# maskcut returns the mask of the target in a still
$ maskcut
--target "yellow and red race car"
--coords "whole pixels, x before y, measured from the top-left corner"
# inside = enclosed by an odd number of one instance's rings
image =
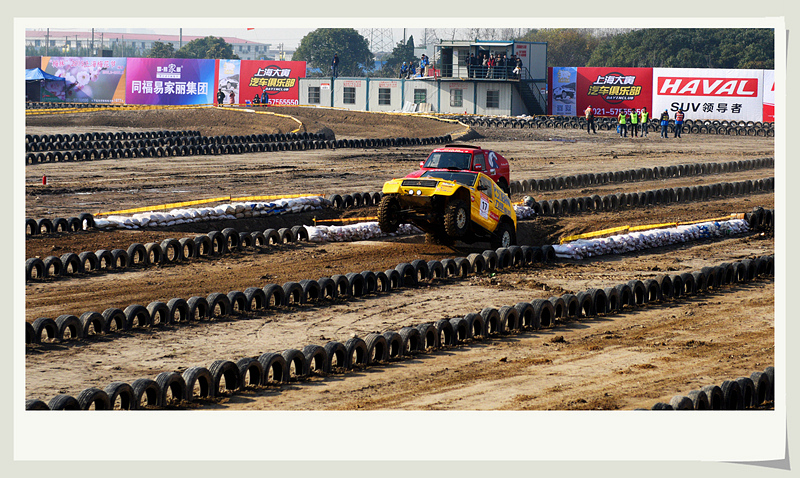
[[[449,144],[441,148],[434,149],[425,161],[420,162],[420,170],[411,173],[405,177],[419,177],[424,171],[433,170],[452,170],[475,171],[484,173],[497,183],[506,194],[510,194],[510,168],[508,160],[498,153],[477,146],[462,144]]]
[[[434,170],[423,172],[419,177],[392,179],[384,184],[382,197],[378,210],[378,223],[384,233],[395,233],[400,223],[412,223],[428,234],[428,240],[450,245],[457,240],[468,243],[488,240],[494,249],[516,244],[516,214],[506,193],[489,177],[481,173],[465,171],[443,171]]]

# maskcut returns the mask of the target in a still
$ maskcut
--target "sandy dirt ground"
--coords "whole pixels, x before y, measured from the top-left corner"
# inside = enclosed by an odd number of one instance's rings
[[[381,365],[332,375],[319,374],[287,384],[251,387],[195,403],[172,403],[169,407],[238,410],[315,410],[394,409],[429,410],[551,410],[648,408],[677,394],[749,374],[774,364],[774,284],[771,279],[729,286],[699,296],[638,307],[618,314],[558,322],[553,328],[494,336],[455,347],[429,351]],[[523,302],[677,272],[774,253],[774,237],[751,232],[741,236],[702,241],[610,257],[552,263],[453,280],[440,280],[407,289],[326,304],[313,303],[178,326],[164,326],[110,334],[106,337],[26,346],[26,397],[47,400],[60,393],[76,395],[87,387],[145,378],[222,359],[231,360],[357,336]],[[376,192],[386,180],[412,172],[432,146],[257,153],[208,157],[122,159],[27,166],[26,171],[26,217],[66,216],[227,195]],[[450,248],[425,244],[422,235],[347,243],[296,243],[165,266],[27,283],[25,320],[91,311],[234,290],[368,270],[382,271],[411,260],[456,257],[488,248],[486,244]],[[523,130],[476,128],[471,142],[499,152],[511,161],[512,180],[658,166],[774,157],[773,138],[686,135],[682,138],[620,138],[610,131],[591,135],[579,130]],[[88,113],[27,117],[28,134],[175,129],[198,129],[203,135],[288,132],[298,123],[282,117],[209,108],[204,111]],[[520,244],[553,244],[562,236],[617,226],[696,220],[749,211],[755,206],[775,207],[772,192],[731,198],[520,221]],[[405,116],[275,107],[272,111],[296,117],[310,133],[329,127],[338,138],[435,136],[465,131],[461,125]],[[189,236],[218,227],[205,223],[193,231],[89,231],[26,239],[26,258],[103,249]],[[726,174],[625,183],[533,194],[537,200],[774,177],[774,170],[766,168]],[[242,231],[310,222],[309,215],[232,225]],[[375,215],[375,207],[346,211],[349,216]],[[49,186],[41,186],[42,174],[50,178]]]

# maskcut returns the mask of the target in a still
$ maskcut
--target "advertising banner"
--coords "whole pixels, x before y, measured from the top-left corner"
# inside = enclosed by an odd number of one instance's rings
[[[651,108],[652,98],[653,68],[603,68],[588,67],[577,69],[577,110],[582,114],[587,107],[591,106],[596,117],[615,117],[623,110],[635,109],[639,111],[644,107]]]
[[[775,94],[775,77],[774,70],[763,70],[763,117],[762,122],[774,122]]]
[[[223,104],[232,104],[245,103],[253,98],[247,97],[242,97],[239,95],[240,73],[241,60],[226,60],[220,59],[219,64],[217,86],[217,90],[214,97],[217,98],[217,92],[221,91],[224,95]]]
[[[52,75],[65,78],[65,102],[103,103],[108,104],[125,102],[125,75],[127,58],[101,57],[41,57],[41,69]]]
[[[216,60],[210,59],[173,59],[151,58],[129,58],[127,63],[126,86],[126,104],[156,105],[186,105],[209,104],[215,102],[215,93],[214,88]]]
[[[550,69],[551,71],[551,87],[549,91],[548,105],[550,106],[548,113],[554,115],[568,115],[572,116],[576,115],[576,100],[577,74],[578,68],[572,67],[554,67]]]
[[[299,79],[305,77],[306,67],[306,62],[300,61],[242,60],[240,67],[240,76],[239,90],[243,99],[250,100],[257,94],[270,105],[278,106],[285,105],[299,105]]]
[[[673,116],[679,109],[683,110],[687,119],[700,119],[742,121],[762,121],[764,106],[762,98],[763,70],[729,69],[701,69],[653,68],[653,110],[654,116],[666,110]]]

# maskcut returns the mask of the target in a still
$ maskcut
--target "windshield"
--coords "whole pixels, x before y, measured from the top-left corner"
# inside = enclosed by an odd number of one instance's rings
[[[426,171],[419,177],[433,177],[455,182],[469,187],[473,187],[476,181],[477,175],[476,173],[464,172],[436,171]]]
[[[463,170],[470,170],[471,153],[455,152],[432,152],[423,166],[426,168],[450,169]]]

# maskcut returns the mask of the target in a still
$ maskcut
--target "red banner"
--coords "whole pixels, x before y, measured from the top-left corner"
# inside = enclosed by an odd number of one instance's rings
[[[241,62],[239,90],[242,100],[250,100],[257,95],[262,99],[266,93],[268,104],[277,106],[286,105],[299,105],[299,79],[305,77],[306,69],[306,62],[298,61],[245,60]]]
[[[577,110],[581,115],[588,106],[592,107],[595,116],[617,116],[622,109],[631,109],[640,110],[644,107],[650,108],[652,100],[653,73],[651,68],[587,68],[577,68]]]
[[[688,96],[717,96],[740,97],[758,97],[758,79],[754,78],[709,78],[671,77],[658,77],[657,91],[659,95]]]

